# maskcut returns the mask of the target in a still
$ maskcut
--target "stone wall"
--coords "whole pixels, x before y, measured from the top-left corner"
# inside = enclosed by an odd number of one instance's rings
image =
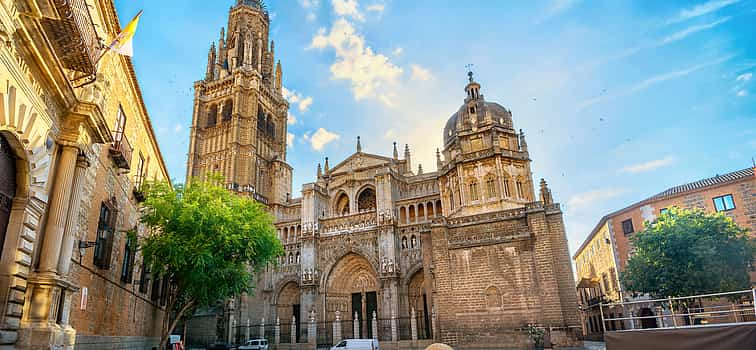
[[[543,209],[522,216],[487,223],[481,216],[478,224],[472,224],[457,228],[444,225],[435,225],[432,230],[434,277],[434,302],[438,315],[439,340],[445,343],[461,346],[485,347],[506,345],[512,347],[526,347],[528,339],[524,329],[529,323],[566,329],[578,326],[575,295],[570,262],[560,213],[547,215]],[[575,345],[575,336],[564,336],[562,345]]]

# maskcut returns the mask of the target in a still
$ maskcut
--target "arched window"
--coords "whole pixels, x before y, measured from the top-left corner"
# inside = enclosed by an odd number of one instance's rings
[[[503,180],[504,192],[505,197],[511,197],[510,186],[510,181],[507,177]]]
[[[417,216],[417,211],[415,205],[410,205],[409,210],[409,222],[413,223],[416,222]]]
[[[405,224],[407,223],[407,208],[405,207],[400,207],[399,212],[399,219],[400,223]]]
[[[423,203],[419,203],[421,204],[418,204],[418,218],[420,221],[424,220],[425,216],[425,207]]]
[[[207,127],[212,127],[216,125],[217,124],[217,120],[218,110],[217,105],[213,104],[208,108],[206,116],[205,125]]]
[[[358,209],[360,212],[370,210],[376,210],[376,194],[373,188],[368,187],[361,192],[358,197]]]
[[[493,177],[489,177],[486,181],[486,185],[487,197],[490,198],[496,198],[497,194],[495,180]]]
[[[437,200],[436,203],[435,208],[436,216],[441,216],[442,212],[442,207],[441,200]]]
[[[289,230],[288,228],[284,228],[283,231],[283,239],[284,243],[288,242],[289,238]]]
[[[411,237],[410,244],[410,248],[414,249],[414,248],[418,247],[417,239],[415,235],[412,235]]]
[[[222,117],[222,121],[230,121],[233,111],[233,103],[230,99],[223,104]]]
[[[16,156],[7,140],[0,134],[0,254],[2,254],[2,250],[7,232],[8,225],[10,220],[12,205],[17,189],[17,181]]]
[[[485,291],[486,308],[498,308],[502,306],[502,297],[500,292],[498,288],[494,286],[489,286]]]
[[[406,249],[408,248],[407,243],[408,245],[408,241],[406,236],[403,236],[401,241],[401,245],[402,249]]]
[[[294,262],[294,257],[292,253],[289,253],[288,255],[289,259],[289,261],[288,259],[289,264],[293,264]]]
[[[468,184],[469,194],[470,200],[473,201],[478,201],[479,199],[478,185],[477,181],[474,180]]]
[[[300,263],[300,254],[298,251],[295,255],[295,263],[298,264]]]
[[[521,180],[519,180],[516,182],[516,186],[517,194],[518,198],[524,198],[524,193],[523,184]]]
[[[427,210],[427,215],[430,219],[431,218],[435,216],[435,210],[433,202],[429,202],[426,204]]]
[[[349,197],[345,194],[347,193],[341,193],[338,198],[335,205],[336,215],[348,215],[350,212],[350,208]]]

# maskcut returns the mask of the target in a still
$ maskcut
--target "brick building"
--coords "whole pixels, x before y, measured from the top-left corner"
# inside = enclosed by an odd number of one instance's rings
[[[149,275],[140,272],[140,258],[131,244],[127,244],[126,231],[146,232],[136,223],[140,184],[146,179],[167,180],[168,176],[142,98],[130,58],[104,51],[101,43],[114,38],[121,29],[112,0],[60,1],[13,0],[0,2],[0,82],[0,245],[0,349],[110,349],[113,343],[130,344],[133,349],[150,349],[155,343],[156,329],[162,316],[159,283],[146,283]]]
[[[554,202],[545,181],[540,181],[540,194],[536,194],[525,135],[514,128],[511,111],[485,99],[471,72],[462,104],[443,129],[443,150],[438,152],[436,172],[423,173],[421,166],[413,167],[409,146],[404,147],[403,158],[394,143],[392,156],[364,153],[358,136],[355,153],[332,167],[327,157],[313,182],[303,185],[300,198],[292,198],[291,168],[286,161],[286,118],[288,105],[281,94],[282,65],[275,63],[273,41],[269,42],[269,16],[259,0],[240,0],[230,9],[227,30],[222,30],[219,42],[210,47],[206,78],[195,83],[195,100],[187,177],[204,176],[210,172],[222,172],[230,189],[268,204],[287,255],[257,277],[254,294],[223,304],[221,317],[205,312],[189,324],[189,342],[196,333],[206,334],[207,328],[218,328],[217,337],[239,343],[249,337],[268,337],[272,343],[289,344],[307,342],[325,346],[347,337],[374,337],[387,342],[427,338],[465,347],[525,347],[529,341],[524,329],[529,323],[551,328],[551,341],[560,346],[575,345],[578,322],[571,266],[560,206]]]
[[[585,310],[582,315],[585,334],[597,333],[601,331],[600,316],[596,307],[600,301],[621,301],[623,290],[619,277],[632,253],[631,236],[643,230],[646,222],[653,222],[659,214],[670,207],[695,208],[710,212],[722,212],[736,223],[752,232],[756,232],[756,183],[755,168],[744,169],[670,188],[658,194],[606,215],[600,220],[573,257],[577,269],[578,291],[581,310]],[[756,273],[752,273],[751,281],[756,283]]]

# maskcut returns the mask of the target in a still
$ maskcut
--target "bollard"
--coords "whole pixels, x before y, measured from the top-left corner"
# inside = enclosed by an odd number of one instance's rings
[[[353,338],[360,338],[359,331],[359,317],[357,313],[357,312],[354,313],[353,326]]]
[[[377,319],[377,315],[376,311],[373,311],[372,324],[372,339],[378,340],[378,330]]]
[[[341,326],[340,311],[336,311],[335,314],[335,320],[333,324],[333,336],[334,344],[338,344],[341,340]]]

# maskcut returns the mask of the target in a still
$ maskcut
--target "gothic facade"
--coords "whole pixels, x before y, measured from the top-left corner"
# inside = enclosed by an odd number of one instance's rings
[[[579,329],[572,272],[561,210],[543,179],[536,193],[525,135],[514,127],[511,111],[485,99],[470,72],[463,105],[452,115],[443,131],[443,150],[437,153],[437,171],[424,173],[421,168],[414,170],[408,145],[401,158],[395,143],[392,156],[363,153],[358,137],[356,152],[337,164],[318,165],[317,179],[304,185],[298,198],[291,197],[291,168],[286,162],[286,119],[288,105],[281,94],[281,65],[274,63],[273,42],[268,43],[269,16],[259,1],[241,0],[230,10],[228,32],[222,31],[218,45],[210,48],[206,79],[197,82],[187,176],[204,176],[211,172],[222,172],[230,189],[265,202],[276,219],[276,225],[287,255],[258,275],[254,293],[226,305],[221,333],[232,341],[260,335],[270,336],[268,325],[282,324],[279,334],[293,333],[289,343],[307,335],[306,322],[317,322],[318,344],[333,344],[339,339],[330,329],[333,322],[346,320],[341,336],[393,339],[387,320],[399,319],[399,333],[416,332],[413,337],[435,339],[452,345],[486,347],[525,347],[529,341],[524,329],[529,323],[551,328],[550,341],[559,346],[576,345],[575,331]]]

